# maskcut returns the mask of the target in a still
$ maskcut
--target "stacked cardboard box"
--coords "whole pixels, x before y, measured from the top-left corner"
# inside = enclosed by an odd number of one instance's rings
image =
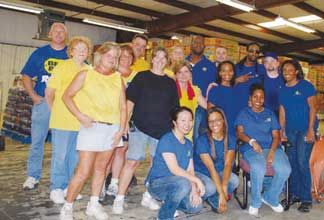
[[[33,103],[30,97],[24,89],[18,83],[13,87],[9,89],[8,95],[8,99],[5,110],[3,120],[2,133],[5,135],[22,142],[22,143],[26,143],[30,142],[31,130],[31,111]]]

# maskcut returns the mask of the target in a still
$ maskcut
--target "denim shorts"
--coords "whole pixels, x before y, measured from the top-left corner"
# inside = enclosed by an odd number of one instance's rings
[[[135,127],[134,128],[133,130],[129,132],[129,143],[128,147],[127,156],[126,155],[127,160],[134,160],[138,161],[143,160],[145,159],[146,147],[148,147],[149,148],[150,156],[154,157],[157,146],[158,140],[144,133]]]

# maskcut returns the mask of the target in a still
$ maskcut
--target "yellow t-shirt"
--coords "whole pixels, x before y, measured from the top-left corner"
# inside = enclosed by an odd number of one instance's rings
[[[133,71],[132,71],[130,75],[127,77],[125,77],[121,75],[125,86],[127,89],[128,86],[134,78],[136,76],[137,72]]]
[[[195,95],[192,100],[189,100],[188,93],[187,95],[187,90],[181,90],[181,99],[180,97],[179,102],[180,106],[184,106],[187,107],[192,110],[193,114],[195,114],[195,111],[198,106],[198,98],[201,93],[200,89],[196,86],[192,85],[192,87],[194,91]],[[190,133],[187,135],[185,136],[189,139],[192,140],[193,134],[193,129],[191,129]]]
[[[55,90],[55,96],[51,112],[49,128],[60,129],[74,131],[78,131],[80,127],[80,123],[75,117],[68,109],[62,100],[62,97],[66,89],[70,84],[76,75],[81,71],[90,69],[91,67],[85,64],[81,67],[77,66],[77,64],[71,59],[69,59],[59,63],[53,70],[53,72],[46,86]]]
[[[87,75],[81,90],[76,94],[75,100],[82,100],[81,104],[76,101],[76,103],[79,109],[82,113],[87,115],[95,121],[106,122],[114,124],[120,124],[120,97],[122,89],[122,80],[121,75],[117,72],[110,75],[105,75],[101,74],[94,70],[87,71]]]
[[[165,74],[169,77],[173,79],[175,79],[175,75],[173,71],[171,69],[167,68],[166,68],[163,70]]]
[[[150,69],[150,65],[144,58],[141,58],[137,59],[131,67],[132,70],[136,72],[138,72],[145,71]]]

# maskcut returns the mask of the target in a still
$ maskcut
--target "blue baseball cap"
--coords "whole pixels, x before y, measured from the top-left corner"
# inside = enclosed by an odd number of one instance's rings
[[[278,57],[276,53],[274,52],[265,52],[264,54],[264,58],[268,57],[272,57],[274,59],[278,60]]]

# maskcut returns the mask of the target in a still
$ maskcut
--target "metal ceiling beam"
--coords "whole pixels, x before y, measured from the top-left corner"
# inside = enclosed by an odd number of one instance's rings
[[[293,5],[305,11],[318,16],[324,19],[324,12],[304,2],[300,2],[293,4]]]
[[[78,12],[80,13],[92,15],[105,18],[111,19],[128,23],[133,23],[131,24],[139,25],[142,27],[144,26],[144,22],[140,20],[127,17],[98,11],[94,9],[86,8],[60,2],[56,2],[51,0],[21,0],[23,1],[38,4],[45,6],[57,8],[65,10]]]
[[[308,40],[303,42],[302,44],[294,42],[295,43],[289,43],[281,44],[278,46],[268,46],[264,47],[265,49],[275,51],[280,54],[295,52],[303,51],[321,47],[324,47],[324,39],[318,39],[316,40]]]
[[[148,23],[147,27],[150,33],[154,35],[155,34],[159,34],[165,32],[173,31],[190,26],[202,24],[206,22],[211,21],[217,19],[221,19],[230,16],[242,13],[242,11],[238,9],[221,4],[218,5],[187,12],[181,14],[168,16]],[[277,5],[295,3],[303,1],[301,0],[300,1],[294,0],[257,0],[257,9],[264,9],[269,7],[273,7]],[[178,5],[180,2],[173,0],[168,1],[162,0],[155,0],[158,2],[174,4],[170,2],[177,2]]]

